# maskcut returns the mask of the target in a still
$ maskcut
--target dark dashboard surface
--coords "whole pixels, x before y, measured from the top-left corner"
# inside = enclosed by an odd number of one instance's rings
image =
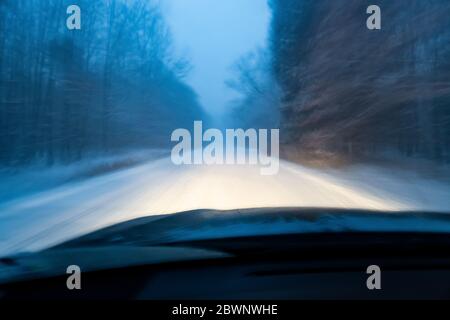
[[[4,299],[136,299],[190,300],[201,299],[430,299],[450,299],[450,238],[444,234],[366,234],[333,234],[323,235],[322,239],[317,235],[294,235],[275,237],[237,238],[212,242],[190,242],[175,244],[180,248],[206,248],[226,251],[229,255],[212,259],[154,264],[88,272],[84,273],[82,290],[69,291],[66,287],[66,275],[31,280],[0,285],[0,296]],[[369,265],[378,265],[381,269],[381,290],[368,290],[366,283],[368,276],[366,270]],[[275,250],[281,244],[285,244],[285,249]]]
[[[152,216],[124,222],[77,238],[36,253],[24,253],[0,259],[0,298],[7,299],[179,299],[381,299],[450,298],[450,215],[442,213],[410,212],[384,212],[319,208],[266,208],[224,211],[210,210],[197,210],[170,215]],[[82,270],[82,290],[68,290],[66,284],[67,276],[66,267],[75,264]],[[381,269],[381,290],[369,290],[366,283],[369,276],[366,269],[373,264]]]

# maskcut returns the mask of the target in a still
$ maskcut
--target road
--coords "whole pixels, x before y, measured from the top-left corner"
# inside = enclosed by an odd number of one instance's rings
[[[56,188],[0,204],[0,256],[25,251],[39,250],[60,242],[118,222],[143,216],[176,212],[199,208],[226,209],[287,206],[363,208],[386,210],[424,209],[443,211],[450,209],[449,186],[440,182],[405,176],[396,176],[377,168],[361,167],[345,171],[312,169],[284,161],[280,161],[280,172],[275,176],[262,176],[258,166],[174,166],[168,157],[135,167],[82,181],[62,185]]]

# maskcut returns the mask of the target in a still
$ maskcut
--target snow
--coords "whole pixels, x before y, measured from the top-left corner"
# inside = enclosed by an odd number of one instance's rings
[[[204,208],[213,209],[229,209],[263,207],[319,207],[358,208],[393,211],[407,210],[450,211],[449,184],[402,172],[397,173],[376,167],[362,166],[341,170],[319,170],[280,160],[280,172],[275,176],[262,176],[258,166],[242,165],[188,166],[175,166],[169,158],[161,158],[134,167],[82,180],[76,180],[39,192],[29,192],[19,198],[4,198],[0,205],[0,256],[26,251],[39,250],[109,225],[138,217]],[[5,183],[2,188],[9,188]],[[27,176],[22,172],[21,177]]]
[[[45,158],[26,167],[11,168],[13,167],[0,167],[0,177],[2,182],[0,185],[0,203],[22,196],[40,191],[57,186],[70,181],[78,180],[116,170],[120,167],[132,166],[136,164],[145,162],[149,159],[160,158],[169,153],[166,149],[150,149],[144,150],[127,151],[125,154],[119,155],[109,156],[93,154],[87,154],[86,159],[69,164],[63,163],[55,163],[49,168]]]

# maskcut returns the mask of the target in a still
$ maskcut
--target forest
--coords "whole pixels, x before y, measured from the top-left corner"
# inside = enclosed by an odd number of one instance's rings
[[[366,9],[370,1],[280,1],[274,0],[272,5],[274,14],[271,39],[271,48],[273,52],[273,72],[284,93],[281,109],[283,126],[288,133],[286,138],[308,150],[322,150],[353,155],[398,154],[450,161],[450,3],[444,0],[418,1],[377,1],[382,10],[383,24],[381,31],[372,31],[365,28]]]
[[[21,166],[37,160],[48,164],[72,162],[93,154],[112,154],[135,148],[157,147],[166,144],[173,128],[191,124],[193,120],[201,118],[203,113],[195,92],[183,81],[191,66],[187,60],[174,54],[170,31],[161,12],[157,2],[145,0],[122,0],[100,1],[78,0],[76,4],[83,8],[82,30],[69,30],[66,26],[66,9],[73,3],[67,0],[0,0],[0,166]]]
[[[245,99],[236,110],[252,126],[258,125],[258,121],[277,120],[285,149],[292,150],[305,156],[329,158],[335,155],[353,159],[376,158],[423,158],[449,163],[450,157],[450,2],[443,0],[422,1],[418,0],[375,1],[347,0],[330,1],[324,0],[269,0],[272,14],[268,47],[254,52],[236,62],[237,77],[229,84],[244,92]],[[367,7],[376,3],[382,10],[382,30],[370,30],[366,27]],[[269,106],[258,101],[270,101]]]
[[[445,0],[378,0],[374,2],[365,0],[268,0],[272,16],[267,45],[243,56],[233,66],[235,77],[227,82],[228,86],[240,92],[243,98],[234,104],[232,120],[227,127],[279,128],[282,148],[306,156],[332,158],[336,156],[353,159],[381,157],[405,157],[430,159],[445,163],[450,161],[450,3]],[[172,36],[158,1],[138,0],[76,1],[83,9],[82,30],[68,30],[66,26],[66,8],[72,4],[69,0],[0,0],[0,166],[22,166],[38,160],[50,165],[56,162],[72,162],[94,154],[113,154],[132,149],[161,147],[167,145],[172,129],[192,126],[193,121],[206,118],[196,94],[185,80],[192,67],[188,59],[175,54]],[[366,27],[367,7],[376,3],[382,10],[382,30],[370,30]]]

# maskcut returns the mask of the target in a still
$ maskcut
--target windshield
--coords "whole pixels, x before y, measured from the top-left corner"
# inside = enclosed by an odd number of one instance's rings
[[[367,5],[365,1],[231,0],[161,0],[66,1],[62,0],[4,0],[0,2],[0,257],[41,250],[116,224],[138,218],[157,219],[167,215],[199,209],[330,208],[343,210],[363,209],[363,215],[375,212],[450,213],[450,3],[446,1],[379,0]],[[224,233],[239,234],[243,230],[258,229],[258,234],[282,232],[285,225],[278,220],[249,228],[245,223],[222,226],[219,218],[211,231],[206,223],[200,233],[215,238]],[[398,220],[389,230],[411,231],[426,218]],[[370,219],[360,219],[357,228],[367,230],[377,225]],[[434,222],[427,225],[427,231],[448,231]],[[326,226],[342,226],[339,219],[330,219]],[[186,223],[180,218],[162,227]],[[301,222],[293,227],[305,228]]]

